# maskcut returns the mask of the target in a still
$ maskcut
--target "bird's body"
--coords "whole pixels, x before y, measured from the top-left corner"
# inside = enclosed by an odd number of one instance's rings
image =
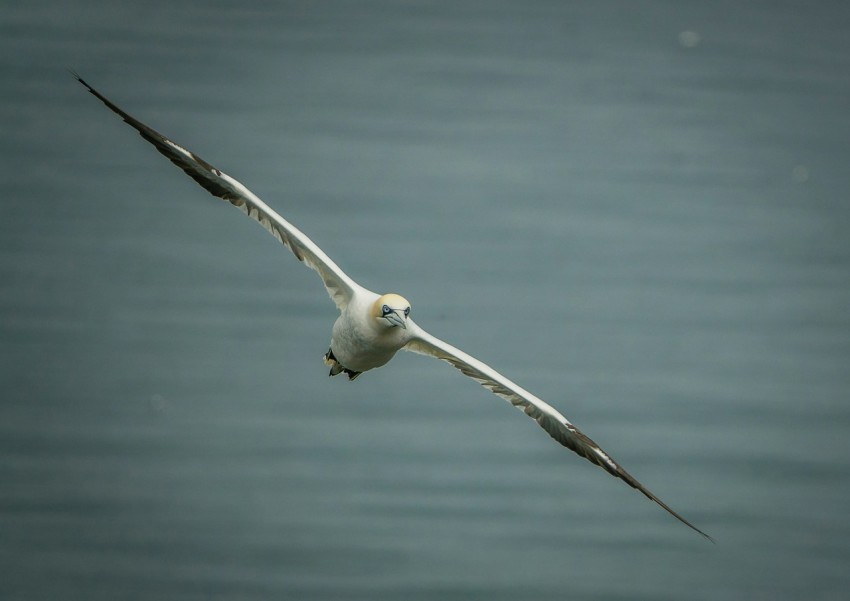
[[[391,309],[390,315],[403,314],[406,309],[409,315],[410,304],[401,295],[389,294],[381,296],[361,288],[355,291],[351,299],[333,325],[331,342],[327,362],[335,361],[352,379],[361,373],[385,365],[410,341],[415,325],[410,318],[401,320],[401,325],[391,325],[385,318],[377,319],[376,314],[383,311],[384,306]],[[334,370],[332,365],[332,376],[340,372]]]
[[[118,107],[75,74],[77,80],[163,154],[212,194],[229,202],[257,221],[300,260],[318,273],[341,314],[332,327],[330,347],[324,361],[331,366],[330,375],[345,373],[352,380],[364,372],[385,365],[401,349],[441,359],[515,406],[537,422],[553,439],[638,490],[682,522],[707,538],[712,539],[670,508],[627,472],[594,442],[551,406],[482,362],[425,331],[410,318],[411,304],[397,293],[377,294],[359,285],[339,268],[312,240],[273,210],[239,182],[136,119]]]

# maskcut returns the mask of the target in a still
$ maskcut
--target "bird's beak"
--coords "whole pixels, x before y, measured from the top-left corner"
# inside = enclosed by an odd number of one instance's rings
[[[397,311],[393,311],[383,317],[393,326],[398,326],[406,330],[406,325],[404,317],[399,316]]]

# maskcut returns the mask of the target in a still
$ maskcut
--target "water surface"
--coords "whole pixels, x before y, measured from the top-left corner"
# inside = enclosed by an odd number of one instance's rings
[[[552,599],[839,599],[847,589],[850,486],[848,384],[850,282],[847,10],[839,3],[600,2],[310,3],[94,3],[78,6],[46,1],[5,7],[0,18],[0,155],[0,387],[0,595],[5,599]],[[441,363],[408,354],[352,383],[328,378],[322,362],[335,312],[316,278],[253,223],[188,180],[73,81],[69,65],[126,109],[238,178],[319,243],[347,271],[367,287],[406,294],[421,325],[486,361],[563,411],[660,497],[718,540],[712,546],[626,486],[556,445],[531,421]]]

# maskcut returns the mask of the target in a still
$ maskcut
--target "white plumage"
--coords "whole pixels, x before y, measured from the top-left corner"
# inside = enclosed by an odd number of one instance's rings
[[[77,80],[109,108],[120,116],[163,154],[212,194],[229,202],[257,221],[300,260],[319,274],[330,296],[341,313],[332,327],[331,346],[324,359],[331,367],[331,375],[346,373],[352,380],[364,372],[386,364],[399,350],[406,350],[434,357],[447,362],[497,395],[506,400],[532,418],[556,441],[637,489],[682,522],[708,539],[714,540],[670,508],[627,472],[594,442],[551,406],[480,361],[426,332],[411,319],[409,302],[398,294],[379,295],[360,286],[346,274],[309,238],[268,206],[242,184],[128,114],[74,74]]]

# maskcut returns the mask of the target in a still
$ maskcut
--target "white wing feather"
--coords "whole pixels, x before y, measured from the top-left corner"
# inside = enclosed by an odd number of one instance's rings
[[[330,296],[341,311],[347,306],[355,291],[361,288],[336,265],[311,239],[282,217],[239,182],[133,117],[113,103],[74,73],[78,81],[109,108],[116,113],[159,151],[213,195],[228,201],[258,222],[280,242],[291,250],[296,257],[319,274]]]
[[[553,407],[508,379],[489,366],[451,345],[426,332],[417,326],[413,327],[409,326],[412,338],[404,348],[410,351],[434,357],[447,362],[495,394],[509,402],[537,422],[554,440],[600,467],[642,493],[683,523],[713,542],[713,539],[669,507],[634,478],[596,443],[582,432]]]

